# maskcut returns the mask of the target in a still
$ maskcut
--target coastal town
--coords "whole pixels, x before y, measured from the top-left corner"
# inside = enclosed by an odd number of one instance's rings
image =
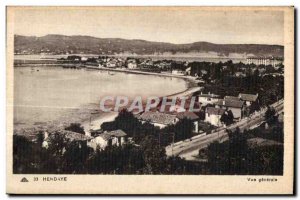
[[[6,73],[6,122],[6,194],[12,194],[145,195],[252,195],[285,195],[295,193],[295,154],[295,75],[294,6],[105,6],[6,6]]]
[[[187,90],[168,96],[169,100],[175,99],[174,103],[166,106],[161,101],[154,107],[148,110],[136,111],[129,112],[126,107],[120,108],[115,118],[97,125],[87,131],[78,123],[72,123],[67,127],[60,127],[48,129],[44,127],[39,129],[31,141],[27,141],[43,152],[57,152],[64,158],[68,152],[68,148],[83,155],[80,161],[79,172],[74,169],[68,172],[75,173],[163,173],[173,173],[160,171],[164,165],[168,165],[176,171],[185,168],[193,168],[177,173],[216,173],[207,168],[211,161],[209,149],[218,142],[221,146],[236,135],[243,134],[248,136],[246,143],[250,141],[259,147],[271,145],[280,147],[282,138],[283,107],[283,81],[284,67],[282,58],[266,57],[249,57],[246,63],[234,63],[230,60],[216,63],[212,62],[182,61],[173,60],[131,57],[70,55],[56,59],[40,60],[15,60],[15,67],[34,66],[55,66],[64,68],[68,70],[95,70],[108,71],[107,76],[112,76],[116,73],[128,73],[163,76],[186,79],[190,82],[190,86]],[[138,169],[123,169],[128,163],[124,164],[121,171],[117,172],[111,165],[111,171],[101,165],[88,168],[86,162],[102,162],[98,159],[108,159],[115,155],[117,160],[125,151],[128,155],[124,162],[132,162],[130,152],[142,157],[145,167],[140,163]],[[266,138],[264,132],[280,131],[274,138]],[[23,167],[16,166],[15,170],[24,173]],[[193,99],[193,108],[197,108],[195,113],[189,108]],[[263,135],[255,134],[257,130],[261,131]],[[149,151],[153,153],[145,155],[144,151]],[[182,98],[186,98],[186,102],[182,103]],[[153,166],[158,162],[162,166]],[[15,141],[27,140],[19,138]],[[239,172],[225,172],[223,173],[239,173]],[[161,106],[165,106],[162,112]]]
[[[207,66],[197,67],[193,67],[193,65],[197,65],[198,61],[184,61],[160,58],[144,57],[137,56],[133,57],[115,56],[96,56],[76,55],[62,56],[59,58],[51,57],[51,54],[47,54],[41,53],[40,59],[15,59],[14,64],[15,66],[38,65],[36,66],[51,65],[60,65],[66,68],[72,68],[76,69],[94,67],[94,68],[116,70],[129,70],[133,72],[136,70],[140,72],[149,72],[168,75],[169,74],[181,76],[191,76],[197,78],[198,82],[208,81],[203,79],[207,76],[208,71]],[[228,63],[218,63],[222,66],[221,70],[225,76],[230,72],[234,71],[234,73],[230,73],[231,76],[240,77],[244,77],[255,72],[255,70],[258,70],[259,75],[269,74],[277,76],[281,75],[282,77],[284,71],[283,64],[283,57],[246,57],[244,62],[234,63],[240,65],[232,65],[233,63],[230,63],[230,59],[227,59]],[[15,54],[18,55],[28,55],[26,54]],[[200,62],[204,65],[205,65],[205,62]]]

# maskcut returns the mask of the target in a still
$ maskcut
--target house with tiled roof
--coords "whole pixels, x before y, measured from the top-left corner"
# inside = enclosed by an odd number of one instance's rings
[[[67,141],[71,142],[75,141],[86,142],[92,138],[93,137],[91,137],[87,135],[71,131],[60,129],[56,129],[58,130],[53,132],[45,131],[44,132],[44,140],[41,147],[48,148],[49,144],[51,143],[51,139],[54,139],[55,135],[55,134],[59,134],[63,136]]]
[[[221,108],[227,110],[231,110],[233,114],[234,118],[234,119],[239,120],[242,118],[244,110],[244,101],[228,99],[223,99],[225,100],[220,100],[215,103],[215,107],[217,108]]]
[[[179,119],[183,119],[186,118],[192,120],[192,121],[200,119],[198,118],[200,117],[193,112],[185,111],[186,112],[181,112],[177,113],[176,117]]]
[[[114,146],[112,145],[119,146],[125,144],[127,134],[123,131],[120,129],[112,131],[102,133],[98,135],[92,139],[88,142],[88,146],[89,146],[95,150],[96,150],[98,146],[100,149],[104,149],[108,146]]]
[[[242,101],[245,101],[245,104],[248,106],[250,106],[252,103],[257,101],[258,99],[258,94],[255,95],[251,94],[247,94],[241,93],[240,92],[239,97]]]
[[[220,119],[221,119],[222,115],[224,114],[226,110],[222,108],[208,107],[207,107],[205,111],[205,122],[207,122],[215,126],[219,127],[223,125]]]
[[[184,118],[188,119],[192,121],[194,125],[194,130],[192,131],[197,132],[199,132],[199,116],[197,115],[193,112],[185,111],[186,112],[181,112],[177,113],[176,117],[180,120],[184,119]]]
[[[233,100],[238,101],[241,99],[239,97],[233,96],[226,96],[225,95],[224,100]]]
[[[176,115],[164,113],[158,112],[154,112],[148,111],[150,112],[145,112],[138,116],[138,119],[143,122],[148,122],[160,128],[163,128],[169,125],[176,124],[179,120],[176,116]]]

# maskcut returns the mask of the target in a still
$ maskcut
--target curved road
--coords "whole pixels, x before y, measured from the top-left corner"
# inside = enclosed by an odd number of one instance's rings
[[[206,135],[198,136],[182,141],[178,142],[173,145],[166,146],[166,152],[167,156],[179,156],[187,160],[191,160],[195,159],[194,155],[197,155],[199,150],[207,147],[211,142],[218,141],[222,142],[228,139],[228,135],[225,129],[231,130],[235,129],[239,127],[241,131],[247,129],[251,129],[261,124],[264,120],[264,115],[267,109],[265,108],[260,111],[253,114],[250,117],[244,118],[240,121],[225,128],[218,128],[214,130],[211,134]],[[283,99],[271,105],[275,109],[278,114],[283,112]]]

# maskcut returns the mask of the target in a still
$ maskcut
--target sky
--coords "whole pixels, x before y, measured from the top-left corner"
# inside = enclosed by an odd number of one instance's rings
[[[14,16],[14,30],[15,34],[29,36],[43,36],[49,34],[76,35],[85,35],[103,38],[141,39],[151,41],[168,42],[178,44],[189,43],[203,41],[221,44],[273,44],[284,45],[284,34],[283,28],[284,20],[284,13],[281,11],[230,10],[225,12],[219,9],[214,11],[198,8],[158,8],[144,7],[140,8],[126,7],[121,8],[111,7],[103,8],[87,7],[79,9],[69,8],[45,8],[38,7],[34,8],[21,8],[15,9]]]

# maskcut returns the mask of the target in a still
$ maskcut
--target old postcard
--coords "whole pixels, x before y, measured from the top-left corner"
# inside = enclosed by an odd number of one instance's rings
[[[294,7],[288,7],[29,7],[7,6],[7,193],[14,194],[207,194],[294,194]]]

